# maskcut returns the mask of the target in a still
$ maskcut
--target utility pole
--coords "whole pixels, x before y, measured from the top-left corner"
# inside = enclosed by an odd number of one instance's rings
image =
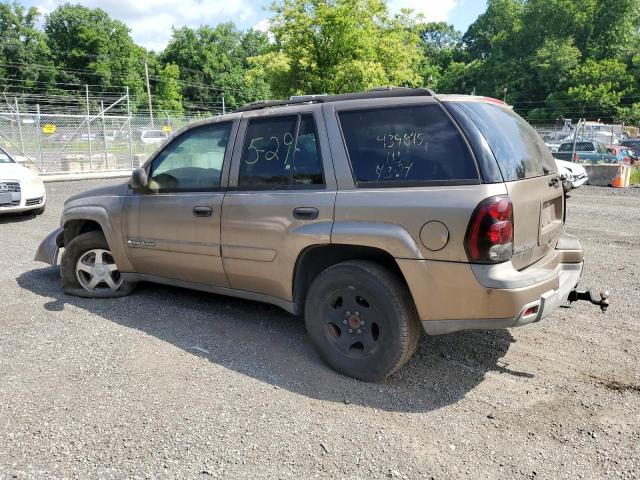
[[[152,103],[152,98],[151,94],[149,78],[148,69],[148,65],[146,61],[144,63],[145,70],[146,84],[148,99],[149,112],[150,118],[151,128],[155,127],[154,126],[154,121]]]
[[[223,115],[226,114],[225,99],[224,95],[222,95],[222,105]]]

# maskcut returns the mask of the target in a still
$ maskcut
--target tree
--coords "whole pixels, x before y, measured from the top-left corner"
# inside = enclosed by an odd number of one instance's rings
[[[443,22],[429,22],[419,26],[420,44],[424,56],[428,58],[432,64],[436,65],[442,69],[446,69],[459,53],[461,45],[462,36],[461,32],[457,31],[454,26]]]
[[[173,63],[169,63],[162,68],[158,70],[157,77],[156,87],[154,96],[157,109],[161,111],[166,111],[181,114],[183,110],[181,90],[179,83],[180,71],[179,67]]]
[[[275,14],[271,21],[271,30],[275,43],[272,50],[251,60],[253,67],[250,78],[268,78],[274,94],[284,97],[297,94],[326,93],[337,93],[364,90],[377,86],[390,84],[413,86],[420,84],[418,68],[420,62],[419,37],[416,31],[415,18],[406,11],[396,16],[390,15],[383,0],[283,0],[272,7]]]
[[[3,79],[4,92],[45,92],[54,87],[55,69],[51,60],[51,53],[47,45],[46,39],[42,32],[37,29],[39,15],[38,10],[34,7],[27,9],[16,3],[0,3],[0,36],[2,40],[0,44],[0,75]]]
[[[569,78],[570,72],[580,63],[581,53],[575,46],[572,38],[562,39],[554,39],[550,38],[545,40],[542,46],[534,53],[530,62],[531,73],[541,90],[548,92],[558,88],[565,87]]]
[[[182,94],[189,109],[205,111],[221,111],[223,95],[227,104],[232,108],[240,106],[248,102],[268,97],[269,91],[267,83],[264,79],[256,78],[250,81],[245,77],[249,66],[248,57],[262,54],[268,46],[268,39],[265,33],[250,30],[245,33],[238,30],[233,23],[226,23],[214,27],[202,26],[196,30],[186,27],[175,29],[170,42],[160,57],[161,62],[176,64],[180,70],[180,83],[182,87]]]
[[[132,94],[142,96],[144,89],[143,59],[146,55],[145,51],[134,43],[129,33],[129,29],[121,22],[110,18],[108,14],[100,9],[92,9],[79,5],[64,4],[46,16],[44,27],[56,66],[59,70],[58,77],[62,82],[97,85],[108,91],[121,90],[123,86],[128,86]]]

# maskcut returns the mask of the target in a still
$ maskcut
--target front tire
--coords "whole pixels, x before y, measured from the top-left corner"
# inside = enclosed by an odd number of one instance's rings
[[[414,352],[420,335],[420,323],[410,293],[402,281],[392,272],[376,263],[367,261],[348,261],[328,268],[315,279],[308,293],[305,305],[305,321],[307,330],[312,342],[324,360],[334,369],[341,373],[365,381],[378,381],[395,372],[407,362]]]
[[[114,258],[109,249],[109,245],[101,232],[94,231],[82,234],[72,239],[66,247],[60,264],[61,281],[64,292],[71,295],[88,298],[110,298],[126,296],[132,291],[135,285],[123,279],[118,269]]]

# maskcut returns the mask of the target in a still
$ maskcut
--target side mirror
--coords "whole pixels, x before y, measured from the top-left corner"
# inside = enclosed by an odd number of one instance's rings
[[[148,187],[148,179],[146,170],[140,167],[133,170],[129,185],[135,191],[145,191]]]

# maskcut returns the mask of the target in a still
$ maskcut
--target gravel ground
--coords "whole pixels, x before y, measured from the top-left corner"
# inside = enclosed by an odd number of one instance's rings
[[[560,310],[542,323],[512,330],[466,332],[428,338],[423,336],[416,355],[406,367],[382,384],[361,383],[334,373],[321,362],[306,338],[302,321],[274,307],[169,287],[142,284],[131,297],[111,300],[86,300],[61,295],[57,270],[31,261],[39,241],[58,224],[64,198],[76,192],[115,181],[88,181],[48,184],[49,209],[42,217],[0,216],[0,478],[428,478],[442,479],[587,478],[640,478],[640,297],[638,287],[640,276],[640,188],[623,191],[585,186],[574,193],[569,203],[568,230],[579,235],[587,252],[584,284],[611,290],[613,303],[607,315],[586,304]]]

